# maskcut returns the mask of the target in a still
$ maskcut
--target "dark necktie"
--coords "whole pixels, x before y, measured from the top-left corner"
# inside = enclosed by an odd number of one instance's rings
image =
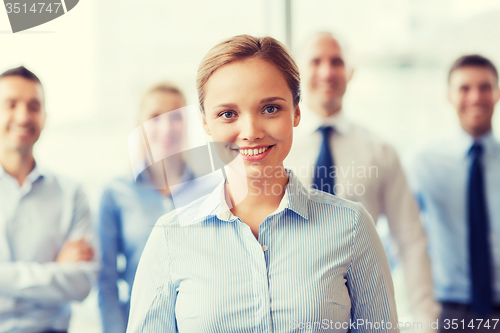
[[[492,304],[492,273],[487,206],[485,194],[482,159],[483,147],[480,143],[475,143],[470,149],[469,154],[471,158],[471,162],[468,187],[468,203],[469,243],[471,282],[472,306],[476,313],[486,319],[491,308]]]
[[[333,132],[333,128],[330,126],[323,126],[318,129],[322,135],[322,141],[320,150],[318,158],[316,164],[314,168],[313,185],[314,188],[328,193],[335,194],[334,191],[335,180],[332,176],[334,175],[334,166],[333,159],[330,148],[329,139],[331,132]]]

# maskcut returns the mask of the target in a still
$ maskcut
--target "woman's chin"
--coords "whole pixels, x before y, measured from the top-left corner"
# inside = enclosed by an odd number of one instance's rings
[[[262,165],[254,163],[251,165],[247,166],[246,170],[247,176],[248,179],[255,180],[263,181],[268,180],[275,178],[274,172],[272,171],[276,169],[277,168],[267,165]]]
[[[155,160],[155,161],[176,155],[182,152],[182,151],[181,147],[175,147],[177,146],[171,147],[158,146],[153,148],[152,147],[151,151]]]

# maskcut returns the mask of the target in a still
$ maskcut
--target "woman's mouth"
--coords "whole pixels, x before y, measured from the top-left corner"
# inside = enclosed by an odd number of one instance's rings
[[[253,147],[244,148],[240,148],[239,151],[245,161],[246,160],[255,161],[263,159],[267,155],[269,151],[274,145],[270,145],[272,146],[263,147],[259,147],[251,148]]]

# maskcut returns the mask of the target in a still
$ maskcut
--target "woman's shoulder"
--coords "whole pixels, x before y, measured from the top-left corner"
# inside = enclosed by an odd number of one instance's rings
[[[122,191],[124,187],[125,188],[130,188],[136,186],[136,182],[134,180],[133,176],[130,174],[125,174],[110,178],[106,181],[105,181],[101,187],[101,191],[103,192],[116,191]]]
[[[312,233],[316,233],[317,237],[335,238],[339,237],[345,240],[348,240],[355,235],[358,227],[366,224],[366,221],[372,221],[362,204],[345,199],[339,197],[313,188],[306,187],[291,172],[289,185],[287,189],[288,208],[301,216],[301,225]]]
[[[322,191],[304,186],[296,177],[292,175],[289,191],[294,192],[292,195],[292,204],[298,211],[307,212],[308,219],[316,225],[320,226],[324,229],[329,229],[334,228],[337,232],[341,229],[345,231],[349,230],[353,231],[359,223],[363,224],[367,221],[373,221],[369,214],[362,204]]]
[[[180,208],[176,208],[168,213],[160,217],[155,225],[160,227],[170,226],[174,226],[183,227],[191,225],[202,220],[207,217],[200,214],[201,210],[205,206],[208,199],[211,194],[212,193],[208,193],[196,200]]]
[[[332,194],[317,190],[312,189],[308,189],[308,198],[311,203],[315,204],[335,207],[339,209],[357,211],[359,211],[359,207],[358,203]]]
[[[317,213],[326,214],[331,213],[332,210],[337,211],[357,213],[361,212],[360,204],[356,202],[346,199],[340,197],[317,189],[304,186],[298,178],[290,171],[290,185],[288,189],[291,195],[295,197],[295,205],[301,205],[307,202],[308,210]]]
[[[121,176],[115,177],[107,180],[99,186],[97,192],[98,194],[97,199],[100,204],[111,204],[121,198],[127,193],[131,193],[131,191],[135,191],[134,187],[136,186],[132,175],[123,175]]]
[[[364,207],[361,203],[342,198],[331,194],[315,190],[317,191],[311,191],[309,198],[309,210],[312,211],[320,217],[323,221],[328,221],[330,216],[335,216],[339,220],[347,223],[347,225],[352,226],[354,222],[361,220],[366,220],[371,218]]]

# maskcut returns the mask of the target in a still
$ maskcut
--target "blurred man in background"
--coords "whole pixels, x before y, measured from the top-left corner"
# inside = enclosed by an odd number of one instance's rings
[[[345,92],[353,73],[353,69],[340,42],[330,33],[317,33],[309,39],[300,52],[299,60],[304,98],[301,107],[304,122],[296,129],[294,143],[285,165],[295,171],[303,183],[350,200],[361,202],[368,210],[376,222],[380,215],[386,215],[392,236],[396,243],[403,267],[410,305],[416,319],[423,323],[423,329],[428,328],[428,320],[437,318],[439,308],[432,295],[432,281],[429,258],[426,251],[427,242],[424,230],[420,221],[418,207],[412,195],[395,149],[361,127],[349,121],[344,114],[342,103]]]
[[[96,277],[98,266],[93,260],[95,250],[91,243],[95,242],[87,199],[80,187],[71,181],[53,174],[38,165],[33,157],[33,147],[43,130],[46,117],[44,92],[40,80],[24,66],[6,71],[0,75],[0,332],[66,332],[69,324],[71,301],[81,301],[86,298]]]
[[[492,132],[492,118],[495,105],[500,97],[497,70],[490,60],[478,55],[469,55],[457,59],[449,71],[448,86],[448,98],[457,112],[461,129],[455,137],[428,147],[416,155],[412,164],[412,181],[419,196],[430,246],[429,250],[432,259],[436,298],[442,303],[443,309],[440,322],[440,331],[492,332],[500,329],[500,239],[500,142],[495,139]]]

